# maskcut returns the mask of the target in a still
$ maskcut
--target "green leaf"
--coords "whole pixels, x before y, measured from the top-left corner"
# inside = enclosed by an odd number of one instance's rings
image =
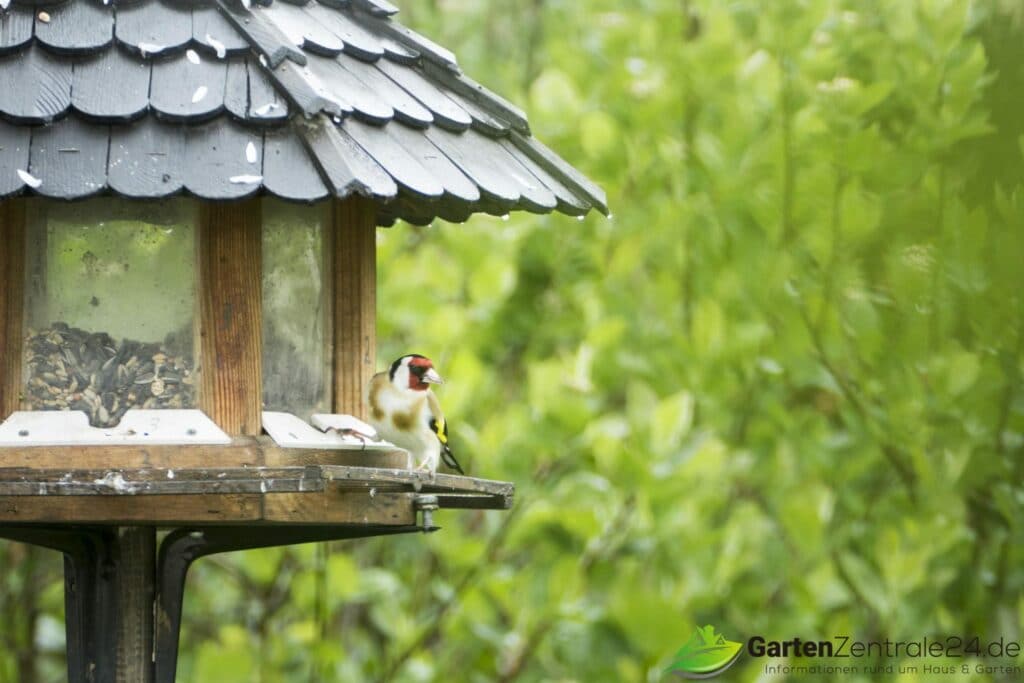
[[[684,646],[675,654],[673,662],[666,672],[680,673],[686,678],[688,673],[692,675],[713,674],[722,671],[734,662],[742,650],[742,644],[726,640],[722,635],[716,633],[714,626],[707,624],[704,628],[698,627]]]
[[[946,384],[948,393],[953,396],[958,396],[962,394],[973,385],[979,374],[981,366],[978,355],[965,351],[955,353],[951,356],[947,367]]]
[[[680,449],[682,440],[692,426],[694,411],[694,403],[693,396],[687,391],[682,391],[661,401],[655,409],[651,429],[651,445],[654,452],[660,455],[668,455],[674,450]]]

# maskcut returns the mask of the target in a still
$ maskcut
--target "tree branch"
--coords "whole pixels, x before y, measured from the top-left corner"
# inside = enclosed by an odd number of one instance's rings
[[[802,303],[797,305],[802,319],[807,329],[818,360],[834,380],[843,396],[850,404],[866,428],[871,429],[871,418],[862,402],[845,376],[832,361],[826,351],[818,329],[813,323],[805,307]],[[897,448],[889,442],[887,438],[882,438],[881,451],[898,475],[912,500],[916,500],[916,475]]]
[[[384,672],[377,680],[384,683],[392,680],[398,672],[412,656],[440,633],[446,618],[452,608],[466,591],[475,583],[483,571],[495,561],[510,531],[512,523],[527,505],[516,505],[503,519],[500,527],[491,538],[480,559],[464,574],[448,597],[439,604],[429,626],[425,629],[385,667]]]

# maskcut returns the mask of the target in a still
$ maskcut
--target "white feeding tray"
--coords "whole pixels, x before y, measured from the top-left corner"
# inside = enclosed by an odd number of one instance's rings
[[[177,445],[228,445],[232,439],[199,409],[166,410],[133,409],[127,411],[116,428],[90,427],[87,414],[82,411],[17,411],[0,425],[0,447],[36,446]]]
[[[266,411],[262,413],[263,427],[279,446],[287,448],[331,449],[393,452],[401,449],[388,442],[379,440],[373,427],[352,416],[332,414],[319,414],[312,416],[312,425],[290,413]]]

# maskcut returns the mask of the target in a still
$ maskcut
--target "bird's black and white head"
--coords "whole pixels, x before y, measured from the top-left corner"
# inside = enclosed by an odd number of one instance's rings
[[[391,383],[400,390],[417,391],[425,391],[429,389],[431,384],[443,384],[443,380],[435,369],[430,359],[418,354],[410,354],[397,359],[392,363],[389,373]]]

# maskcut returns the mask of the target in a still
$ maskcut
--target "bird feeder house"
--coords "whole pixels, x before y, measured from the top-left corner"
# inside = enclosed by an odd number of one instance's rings
[[[0,452],[0,536],[64,552],[69,680],[76,681],[174,681],[185,574],[190,563],[203,555],[247,548],[430,530],[437,508],[507,508],[513,492],[509,483],[409,470],[403,453],[345,432],[341,415],[363,415],[363,389],[375,371],[375,230],[400,220],[422,225],[438,217],[459,223],[475,212],[556,211],[577,216],[606,208],[602,191],[532,137],[523,112],[467,77],[449,51],[394,21],[395,8],[384,0],[176,1],[8,0],[0,11]]]

